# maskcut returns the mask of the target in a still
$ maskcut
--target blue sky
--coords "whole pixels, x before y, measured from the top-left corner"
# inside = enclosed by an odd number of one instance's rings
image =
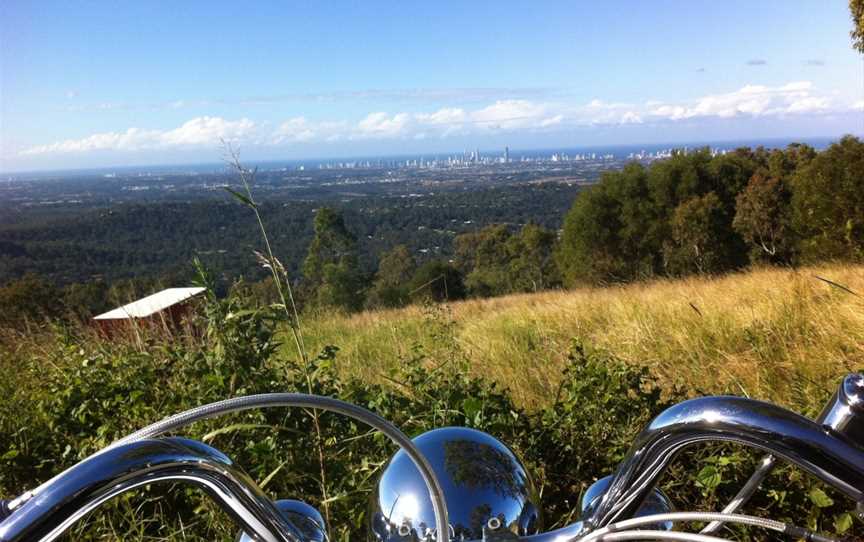
[[[0,3],[0,170],[12,170],[217,161],[220,137],[237,143],[249,160],[449,151],[465,148],[576,146],[864,134],[864,58],[850,47],[847,1],[601,2],[336,2],[314,1],[280,2],[39,2],[8,0]]]

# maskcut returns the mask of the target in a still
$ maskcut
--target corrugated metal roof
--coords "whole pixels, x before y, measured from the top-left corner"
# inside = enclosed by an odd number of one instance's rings
[[[112,310],[94,317],[94,320],[126,319],[131,318],[142,318],[147,317],[197,295],[206,289],[202,287],[191,287],[189,288],[169,288],[123,306]]]

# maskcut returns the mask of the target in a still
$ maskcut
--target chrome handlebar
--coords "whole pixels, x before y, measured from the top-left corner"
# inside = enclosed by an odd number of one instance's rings
[[[738,397],[706,397],[683,402],[664,411],[639,436],[618,471],[609,489],[586,519],[586,525],[601,527],[631,514],[653,487],[658,477],[674,455],[687,446],[708,441],[729,441],[767,451],[799,466],[859,503],[864,502],[864,450],[853,442],[802,416],[772,404]]]
[[[118,446],[86,459],[54,480],[50,485],[16,509],[0,526],[0,541],[11,542],[38,540],[48,542],[54,540],[83,516],[114,496],[147,484],[165,481],[184,482],[201,488],[246,530],[256,533],[263,542],[304,542],[294,526],[287,522],[253,481],[218,450],[193,440],[175,437],[159,439],[146,439]]]
[[[730,441],[763,450],[799,466],[855,501],[863,513],[864,507],[864,375],[848,375],[817,422],[777,406],[759,401],[736,397],[704,397],[677,404],[657,416],[639,436],[605,492],[585,510],[582,520],[559,530],[521,538],[533,542],[574,540],[632,515],[652,491],[660,474],[679,451],[690,445],[711,441]],[[14,500],[11,514],[0,523],[0,542],[52,541],[88,512],[120,493],[158,481],[182,481],[202,488],[256,540],[271,542],[306,542],[310,540],[224,453],[196,441],[176,437],[127,441],[91,456],[42,486],[35,494]],[[419,461],[411,457],[427,473],[433,504],[440,495],[440,484],[423,456]],[[314,398],[297,394],[273,394],[291,398],[278,404],[311,404]],[[484,540],[519,540],[516,536],[484,530]],[[388,540],[412,540],[412,534],[395,532]],[[353,415],[363,409],[340,407],[343,414]],[[245,402],[266,406],[265,401],[252,397]],[[318,398],[331,404],[346,405],[330,398]],[[447,538],[441,533],[433,534],[439,541]]]

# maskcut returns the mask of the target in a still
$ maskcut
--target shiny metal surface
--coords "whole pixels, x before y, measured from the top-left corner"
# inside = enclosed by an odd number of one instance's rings
[[[851,374],[846,376],[829,403],[820,415],[820,421],[834,432],[851,440],[860,446],[864,446],[864,374]]]
[[[856,502],[864,502],[864,450],[846,439],[837,437],[817,423],[797,414],[768,403],[736,397],[706,397],[686,401],[668,409],[655,418],[639,436],[618,471],[609,489],[584,519],[588,529],[604,526],[616,520],[631,516],[651,490],[658,477],[675,454],[688,445],[709,441],[731,441],[768,451],[803,468],[848,496]]]
[[[277,407],[300,407],[320,409],[344,415],[362,422],[380,431],[403,450],[418,468],[425,482],[438,523],[448,524],[448,515],[441,487],[430,465],[408,437],[391,423],[367,409],[331,397],[294,393],[268,393],[227,399],[188,410],[163,419],[119,440],[95,454],[88,461],[119,447],[135,442],[156,437],[170,431],[174,431],[200,420],[213,418],[229,413],[247,410]],[[27,491],[9,503],[9,507],[14,510],[45,492],[58,480],[77,467],[77,465],[47,481],[31,491]],[[443,531],[437,542],[447,542],[446,535]]]
[[[53,483],[18,508],[0,524],[0,542],[50,542],[59,536],[78,520],[104,502],[122,493],[143,485],[166,481],[181,481],[197,486],[207,493],[245,529],[258,535],[258,539],[268,542],[298,542],[302,540],[300,533],[284,520],[279,512],[251,479],[233,465],[232,461],[219,451],[196,441],[180,438],[143,440],[119,446],[83,461],[56,478]]]
[[[170,431],[174,431],[200,420],[212,418],[228,413],[252,409],[276,407],[303,407],[319,409],[337,413],[360,421],[380,431],[399,447],[401,452],[410,459],[419,471],[425,483],[424,495],[428,495],[436,520],[433,524],[449,524],[448,513],[443,491],[434,471],[424,455],[406,435],[391,423],[374,413],[359,406],[330,397],[293,393],[269,393],[233,398],[201,406],[169,417],[144,428],[112,444],[109,448],[144,438],[151,438]],[[447,542],[446,533],[442,531],[436,542]]]
[[[514,453],[502,443],[486,433],[467,428],[449,427],[429,431],[413,439],[414,443],[430,462],[442,486],[450,516],[450,540],[481,539],[492,517],[501,522],[501,529],[523,536],[537,533],[542,528],[537,497],[528,474]],[[437,531],[430,500],[419,473],[404,452],[398,451],[386,467],[372,496],[370,506],[370,529],[373,540],[385,541],[416,537],[420,540],[430,539]]]
[[[643,501],[636,512],[633,515],[634,518],[658,514],[670,513],[675,511],[674,505],[665,493],[660,489],[655,487],[652,491]],[[599,499],[605,494],[612,482],[614,476],[610,475],[597,480],[586,491],[582,498],[580,506],[583,515],[589,512],[595,506],[599,503]],[[662,524],[649,525],[644,528],[657,530],[671,530],[674,524],[670,521]]]
[[[283,517],[301,533],[304,542],[327,542],[327,538],[325,521],[318,510],[303,501],[283,499],[284,500],[278,500],[273,503],[276,509],[281,513]],[[255,539],[244,531],[241,531],[236,540],[238,542],[254,542]]]
[[[9,504],[12,514],[0,522],[0,542],[52,541],[98,505],[127,490],[162,481],[183,481],[202,488],[252,536],[241,534],[239,540],[262,540],[268,542],[326,542],[326,526],[317,510],[299,501],[271,501],[224,454],[201,443],[179,438],[151,439],[154,435],[221,413],[267,406],[308,406],[343,413],[378,428],[403,448],[390,460],[371,498],[370,531],[376,541],[479,540],[492,541],[559,542],[574,540],[618,520],[672,510],[671,502],[655,488],[656,480],[677,452],[689,445],[709,441],[732,441],[771,453],[742,492],[750,496],[777,459],[783,459],[800,466],[853,499],[864,513],[864,443],[861,421],[864,413],[864,375],[849,375],[817,422],[768,403],[735,397],[709,397],[687,401],[664,411],[640,434],[616,474],[592,485],[582,500],[583,520],[555,531],[542,533],[537,496],[526,471],[511,450],[488,434],[465,428],[446,428],[430,431],[411,440],[383,419],[363,409],[334,399],[298,394],[272,394],[227,400],[195,409],[154,424],[87,459]],[[452,521],[437,521],[447,517],[447,507],[452,511]],[[435,525],[448,525],[447,531],[437,532]]]
[[[818,422],[842,434],[851,426],[854,432],[861,432],[864,428],[864,375],[858,374],[851,374],[845,377],[838,390],[829,401],[817,419]],[[777,458],[769,454],[762,458],[759,466],[735,496],[723,509],[723,513],[734,513],[750,500],[777,463]],[[717,521],[713,521],[700,531],[704,534],[711,534],[719,532],[724,523]],[[864,438],[853,438],[858,445],[864,444]]]

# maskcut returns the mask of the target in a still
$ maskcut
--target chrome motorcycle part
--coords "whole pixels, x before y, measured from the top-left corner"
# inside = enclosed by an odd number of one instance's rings
[[[829,403],[823,411],[819,418],[823,425],[827,427],[832,431],[849,439],[860,446],[864,446],[864,374],[851,374],[846,376]]]
[[[864,445],[864,375],[855,373],[845,376],[838,390],[826,405],[817,419],[818,422],[841,434],[852,433],[850,437],[859,445]],[[770,454],[762,458],[759,466],[736,495],[723,510],[724,513],[733,513],[742,507],[750,499],[773,469],[778,459]],[[700,532],[706,534],[717,533],[724,523],[718,521],[712,521]]]
[[[285,499],[275,501],[273,504],[283,517],[303,535],[303,542],[324,542],[328,541],[325,521],[317,509],[302,501]],[[238,542],[255,542],[255,538],[241,530],[236,540]]]
[[[692,399],[671,407],[656,417],[639,436],[615,476],[608,490],[585,520],[587,529],[602,527],[619,519],[631,516],[650,492],[659,476],[673,457],[686,446],[707,441],[730,441],[754,447],[772,453],[801,467],[857,502],[864,502],[864,450],[846,439],[837,437],[807,418],[769,403],[736,397],[720,397]]]
[[[229,458],[217,450],[198,442],[177,437],[162,439],[147,439],[115,447],[106,452],[86,459],[65,472],[36,496],[25,503],[0,524],[0,541],[7,542],[53,541],[74,523],[104,502],[120,494],[144,485],[165,481],[184,482],[199,487],[208,494],[245,529],[259,534],[260,540],[268,542],[302,542],[301,534],[284,521],[280,513],[247,475],[237,468]]]
[[[453,540],[483,539],[484,527],[491,530],[505,529],[518,536],[526,536],[540,532],[541,522],[536,493],[526,470],[512,451],[498,440],[485,433],[467,428],[447,427],[426,432],[414,439],[414,443],[430,462],[442,486],[450,515],[449,534]],[[370,504],[370,529],[373,540],[386,541],[408,533],[420,540],[428,540],[440,524],[436,521],[419,473],[402,451],[395,454],[381,475]]]
[[[646,497],[633,517],[635,518],[653,515],[664,514],[674,512],[674,507],[671,501],[661,489],[655,487],[651,493]],[[600,499],[606,492],[611,484],[613,476],[609,475],[598,480],[591,485],[582,496],[580,507],[583,516],[587,515],[593,507],[597,505]],[[672,521],[668,521],[651,525],[652,529],[663,530],[671,530],[673,526]]]
[[[778,521],[753,516],[732,514],[703,512],[670,512],[643,516],[618,522],[592,532],[581,538],[579,542],[595,542],[601,539],[608,533],[637,528],[650,528],[658,524],[673,524],[677,522],[695,522],[716,521],[726,523],[734,523],[758,527],[785,533],[790,528],[785,524]]]
[[[166,419],[120,441],[71,468],[36,489],[6,504],[12,515],[0,521],[0,541],[51,540],[85,514],[112,497],[130,489],[162,481],[184,481],[203,488],[257,540],[284,542],[318,541],[301,532],[226,456],[208,446],[184,439],[148,439],[153,436],[221,413],[268,406],[298,406],[330,410],[346,414],[381,430],[404,449],[400,453],[415,462],[414,485],[420,488],[409,495],[426,495],[418,479],[431,481],[423,511],[435,521],[415,525],[415,518],[405,514],[400,525],[393,524],[393,509],[414,505],[404,499],[393,499],[386,516],[375,493],[372,506],[379,512],[372,531],[384,533],[387,541],[447,540],[456,530],[439,516],[448,507],[435,469],[447,469],[446,454],[432,466],[415,444],[393,426],[365,410],[334,399],[294,394],[270,394],[218,402]],[[860,513],[864,507],[864,448],[852,439],[860,406],[861,375],[847,377],[825,415],[826,420],[840,420],[823,425],[771,404],[734,397],[709,397],[687,401],[664,411],[641,434],[601,497],[588,496],[583,520],[551,532],[518,536],[516,531],[534,532],[540,528],[535,496],[518,501],[522,508],[511,522],[505,512],[480,509],[475,515],[485,541],[569,542],[600,532],[592,541],[647,539],[718,541],[716,537],[670,531],[629,530],[634,527],[682,517],[682,513],[625,520],[652,498],[656,479],[676,453],[690,444],[709,441],[729,441],[755,447],[802,467],[856,501]],[[500,479],[520,482],[528,496],[533,492],[524,469],[504,445],[488,435],[474,431],[467,444],[457,446],[450,459],[463,466],[463,473],[452,475],[462,482],[474,480],[478,488],[488,489],[487,477],[493,477],[492,490],[499,490]],[[821,542],[837,542],[833,538],[786,525],[785,534]],[[316,515],[296,500],[285,509],[298,513],[298,523]],[[744,522],[742,516],[723,514],[701,514],[705,521]],[[448,529],[437,532],[428,525],[448,525]],[[460,514],[471,507],[464,505],[460,499]]]
[[[169,417],[144,428],[118,441],[31,491],[25,493],[11,502],[12,515],[0,524],[0,532],[16,515],[17,510],[34,499],[41,501],[40,495],[53,488],[54,484],[80,465],[131,443],[173,431],[199,420],[216,417],[223,414],[256,408],[277,407],[296,407],[315,408],[341,414],[356,419],[380,431],[401,448],[418,469],[424,481],[437,524],[448,524],[448,515],[443,492],[432,467],[410,439],[390,422],[363,408],[334,398],[294,393],[271,393],[229,399],[201,406]],[[436,538],[437,542],[448,542],[447,534],[442,532]],[[0,542],[7,542],[1,537]]]

